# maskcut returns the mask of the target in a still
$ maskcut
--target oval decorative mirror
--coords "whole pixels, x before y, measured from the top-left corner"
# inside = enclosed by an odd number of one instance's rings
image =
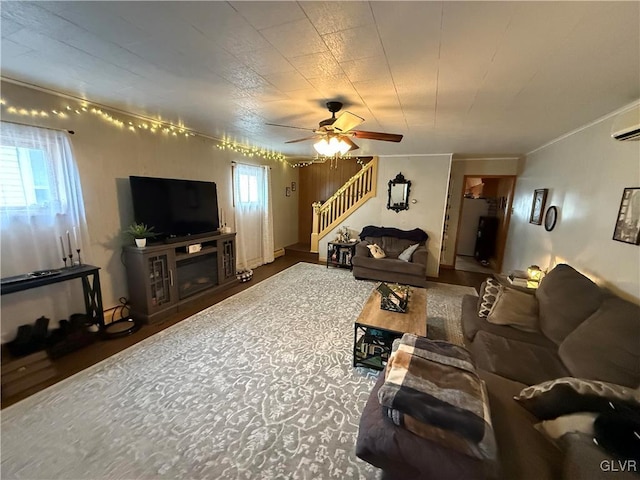
[[[547,211],[545,217],[544,221],[545,231],[552,231],[556,225],[557,217],[557,208],[554,206],[550,206]]]
[[[401,172],[396,175],[396,177],[388,182],[388,199],[387,208],[396,211],[396,213],[402,210],[409,210],[409,197],[411,182],[404,177]]]

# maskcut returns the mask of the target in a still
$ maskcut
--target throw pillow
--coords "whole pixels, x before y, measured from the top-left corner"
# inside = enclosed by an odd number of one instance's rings
[[[536,299],[533,295],[513,289],[501,287],[499,291],[496,299],[487,317],[487,321],[494,324],[507,325],[524,331],[533,332],[538,331],[538,304]]]
[[[488,277],[485,282],[481,285],[480,294],[478,300],[477,311],[478,317],[486,318],[489,314],[499,292],[502,288],[498,281]]]
[[[582,379],[573,377],[563,377],[524,388],[514,399],[538,418],[543,420],[555,418],[564,415],[579,412],[606,412],[615,409],[640,408],[640,390],[602,381]]]
[[[407,262],[409,262],[415,250],[418,248],[419,244],[415,244],[406,248],[398,257],[398,259]]]
[[[640,411],[632,412],[609,412],[600,414],[596,419],[593,426],[594,430],[594,442],[610,453],[617,457],[625,459],[632,459],[640,463]]]
[[[377,259],[384,258],[386,257],[386,255],[382,248],[377,245],[378,244],[375,244],[371,245],[367,245],[373,257]]]
[[[579,412],[581,413],[570,414],[561,416],[552,420],[546,420],[534,425],[536,429],[542,432],[552,439],[557,440],[568,433],[583,433],[593,437],[594,431],[594,422],[598,415],[597,413],[589,412]]]

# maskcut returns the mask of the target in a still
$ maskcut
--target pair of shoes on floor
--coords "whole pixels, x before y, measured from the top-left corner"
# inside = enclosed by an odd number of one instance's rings
[[[27,355],[43,349],[47,346],[48,325],[50,320],[43,316],[36,320],[35,325],[21,325],[18,329],[17,334],[15,339],[6,345],[12,355],[18,357]]]

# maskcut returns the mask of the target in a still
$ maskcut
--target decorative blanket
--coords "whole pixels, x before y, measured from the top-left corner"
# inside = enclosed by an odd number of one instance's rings
[[[475,367],[469,352],[462,347],[441,341],[436,341],[410,334],[405,334],[402,338],[395,341],[386,371],[385,382],[378,392],[378,398],[385,414],[394,424],[401,426],[420,436],[441,443],[473,457],[495,459],[496,447],[490,420],[485,384],[476,374]]]
[[[412,230],[403,230],[391,227],[387,227],[365,226],[359,235],[360,239],[363,240],[367,237],[380,237],[387,236],[409,240],[415,242],[422,242],[428,240],[428,234],[418,227]]]

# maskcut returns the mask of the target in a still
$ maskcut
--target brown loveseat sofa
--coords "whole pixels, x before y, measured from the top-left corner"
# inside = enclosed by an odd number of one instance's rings
[[[498,479],[583,479],[640,478],[634,472],[640,472],[640,461],[616,457],[593,442],[592,438],[582,433],[569,433],[553,440],[540,431],[541,417],[549,419],[580,410],[573,407],[587,401],[612,405],[604,393],[582,388],[595,380],[615,384],[631,399],[622,403],[626,409],[630,406],[637,420],[640,408],[640,307],[613,295],[567,265],[557,265],[543,280],[535,293],[520,293],[528,297],[523,302],[536,307],[528,313],[534,316],[534,327],[526,331],[508,325],[511,315],[522,312],[519,305],[503,311],[503,318],[493,318],[491,323],[478,315],[481,298],[470,295],[463,298],[462,311],[464,339],[475,360],[479,375],[486,383],[493,427],[498,449]],[[385,479],[469,479],[495,476],[486,463],[445,448],[440,444],[416,436],[384,419],[376,393],[384,381],[381,375],[363,411],[356,451],[359,457],[381,468]],[[561,378],[552,383],[565,388],[564,382],[578,383],[578,395],[571,389],[553,388],[554,396],[544,394],[534,400],[544,399],[546,412],[533,414],[531,400],[523,401],[523,389],[530,385],[543,383]]]
[[[426,270],[428,254],[426,244],[428,237],[427,233],[418,228],[409,231],[388,227],[366,226],[359,235],[361,240],[356,246],[355,254],[352,260],[354,278],[367,279],[411,285],[422,287],[426,286]],[[398,260],[399,255],[410,246],[420,244],[408,261]],[[377,244],[385,252],[386,258],[374,258],[367,246]]]

